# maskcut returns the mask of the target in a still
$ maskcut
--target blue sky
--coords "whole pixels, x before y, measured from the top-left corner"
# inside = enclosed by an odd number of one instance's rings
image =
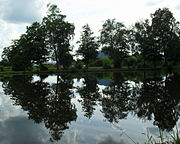
[[[180,0],[0,0],[0,55],[2,51],[2,48],[10,44],[12,39],[17,39],[21,34],[25,32],[26,26],[30,25],[33,21],[41,21],[42,17],[46,14],[46,5],[49,3],[54,3],[58,5],[63,14],[67,15],[67,20],[75,24],[76,29],[75,34],[74,43],[79,39],[80,33],[82,26],[88,23],[97,36],[98,32],[102,25],[105,20],[109,18],[111,19],[115,18],[117,20],[127,25],[125,26],[130,26],[134,24],[134,22],[149,18],[150,18],[150,13],[153,13],[156,9],[164,7],[168,7],[173,13],[175,18],[180,22]]]

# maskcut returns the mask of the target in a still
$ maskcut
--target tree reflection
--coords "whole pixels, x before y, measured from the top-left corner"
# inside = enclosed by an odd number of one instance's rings
[[[75,106],[71,104],[71,96],[72,98],[73,94],[71,91],[72,86],[73,82],[72,79],[68,79],[64,77],[57,76],[57,83],[50,84],[42,81],[42,79],[38,81],[33,82],[31,76],[13,76],[8,82],[4,83],[4,89],[5,93],[11,95],[11,99],[13,100],[15,105],[21,105],[23,109],[27,111],[28,113],[29,118],[34,120],[37,124],[38,123],[44,122],[45,126],[50,130],[50,133],[52,137],[51,140],[58,140],[62,137],[63,133],[64,130],[69,128],[68,124],[72,121],[76,120],[77,116],[76,114],[76,110]]]
[[[176,77],[177,76],[173,74],[168,76],[167,75],[163,77],[157,77],[155,72],[154,74],[155,76],[152,78],[145,78],[142,85],[141,89],[137,92],[136,107],[135,113],[136,113],[138,117],[145,119],[150,120],[154,117],[154,124],[158,126],[160,129],[165,130],[171,130],[175,125],[178,119],[178,111],[177,113],[179,100],[180,99],[178,94],[179,86],[180,79]]]
[[[118,119],[122,119],[126,117],[127,117],[128,113],[133,107],[133,106],[131,103],[131,88],[128,81],[125,80],[123,76],[119,73],[114,73],[113,76],[113,82],[109,85],[111,86],[106,87],[103,91],[102,106],[102,112],[104,113],[104,117],[110,122],[117,122],[120,120]]]
[[[83,111],[85,112],[85,116],[89,118],[89,120],[92,116],[95,109],[95,107],[97,104],[97,102],[100,98],[99,89],[97,85],[97,82],[96,77],[90,74],[88,74],[84,77],[84,81],[82,87],[80,87],[78,88],[78,92],[80,96],[83,100],[81,104],[82,104]]]
[[[180,77],[179,73],[171,73],[171,74],[155,72],[146,72],[142,73],[134,73],[133,75],[130,73],[112,73],[112,82],[102,88],[102,93],[97,82],[97,75],[86,73],[83,74],[83,84],[76,89],[82,99],[81,104],[86,117],[91,119],[97,106],[102,106],[101,110],[106,120],[112,123],[116,122],[127,117],[129,113],[133,114],[139,118],[145,120],[154,120],[154,125],[156,125],[163,130],[171,130],[176,124],[179,117],[180,104],[179,106],[180,98],[179,92],[180,88]],[[15,105],[19,105],[28,112],[28,117],[38,123],[44,122],[45,126],[49,129],[53,140],[58,140],[63,136],[63,131],[69,128],[69,122],[77,120],[76,108],[71,102],[71,100],[74,95],[73,78],[69,75],[65,75],[57,76],[57,82],[50,84],[43,80],[47,77],[43,74],[37,82],[33,80],[32,76],[14,76],[10,78],[2,78],[4,90],[6,94],[11,95],[11,99],[13,100]],[[98,77],[102,77],[99,73]]]

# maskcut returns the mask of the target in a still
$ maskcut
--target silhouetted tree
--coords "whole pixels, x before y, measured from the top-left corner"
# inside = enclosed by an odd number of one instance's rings
[[[35,22],[33,23],[28,27],[27,26],[26,35],[26,45],[28,46],[24,47],[24,49],[28,49],[28,54],[29,54],[31,58],[31,62],[34,64],[42,65],[42,63],[47,61],[48,55],[49,54],[45,43],[45,29],[40,23],[36,22]]]
[[[83,59],[82,59],[86,65],[87,68],[92,60],[96,60],[98,53],[98,44],[95,37],[94,38],[93,33],[88,24],[87,24],[83,26],[83,31],[82,31],[80,40],[76,43],[79,43],[80,44],[78,50],[77,49],[77,54],[83,57]]]
[[[47,16],[43,18],[43,22],[42,23],[45,28],[46,32],[46,44],[47,48],[51,50],[52,57],[51,58],[56,61],[57,67],[58,70],[60,65],[64,66],[62,67],[67,67],[69,63],[66,62],[68,57],[69,59],[68,60],[72,60],[72,57],[70,58],[70,53],[71,49],[70,44],[70,40],[73,38],[74,34],[74,30],[75,28],[73,24],[66,21],[65,20],[66,16],[61,14],[61,13],[57,5],[49,4],[48,7],[49,8],[47,14]]]
[[[102,48],[105,53],[113,60],[114,66],[115,68],[119,68],[120,67],[122,62],[127,56],[129,52],[130,46],[129,48],[128,41],[128,36],[127,36],[129,32],[128,31],[125,27],[124,24],[120,23],[121,22],[116,22],[114,18],[113,20],[107,19],[104,24],[103,23],[102,28],[100,31],[100,43],[102,44]]]
[[[154,46],[153,44],[153,49],[159,49],[161,53],[163,53],[164,58],[166,66],[167,66],[167,61],[171,59],[171,55],[170,53],[173,48],[176,47],[175,42],[176,40],[177,42],[180,38],[179,37],[179,25],[177,21],[176,23],[176,20],[173,15],[171,11],[167,8],[163,8],[155,11],[155,13],[151,14],[152,22],[152,26],[151,30],[153,35],[153,40]]]

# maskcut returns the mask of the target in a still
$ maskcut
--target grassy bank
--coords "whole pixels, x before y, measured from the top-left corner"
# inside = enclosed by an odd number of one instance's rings
[[[7,75],[11,74],[15,75],[22,74],[37,74],[44,73],[49,74],[66,73],[70,73],[87,72],[110,72],[127,71],[148,71],[161,70],[163,71],[168,69],[161,67],[155,69],[153,68],[129,68],[125,67],[121,68],[115,68],[105,69],[102,67],[89,67],[88,69],[86,68],[78,69],[74,67],[73,67],[66,69],[61,68],[58,70],[57,71],[56,66],[52,65],[46,65],[47,69],[48,70],[41,70],[37,67],[32,67],[34,68],[24,71],[13,71],[11,67],[9,66],[1,66],[0,69],[0,75]],[[177,67],[173,67],[172,70],[180,70],[180,66],[175,66]]]

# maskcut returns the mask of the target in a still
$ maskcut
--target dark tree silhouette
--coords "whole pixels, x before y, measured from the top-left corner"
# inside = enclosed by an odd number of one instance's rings
[[[96,39],[97,38],[93,36],[93,33],[88,24],[87,24],[83,26],[83,31],[82,31],[80,40],[76,43],[79,43],[80,44],[78,50],[77,49],[77,54],[83,57],[83,59],[82,59],[86,65],[87,69],[91,61],[96,60],[98,53],[98,51],[97,51],[99,47],[98,43]]]

